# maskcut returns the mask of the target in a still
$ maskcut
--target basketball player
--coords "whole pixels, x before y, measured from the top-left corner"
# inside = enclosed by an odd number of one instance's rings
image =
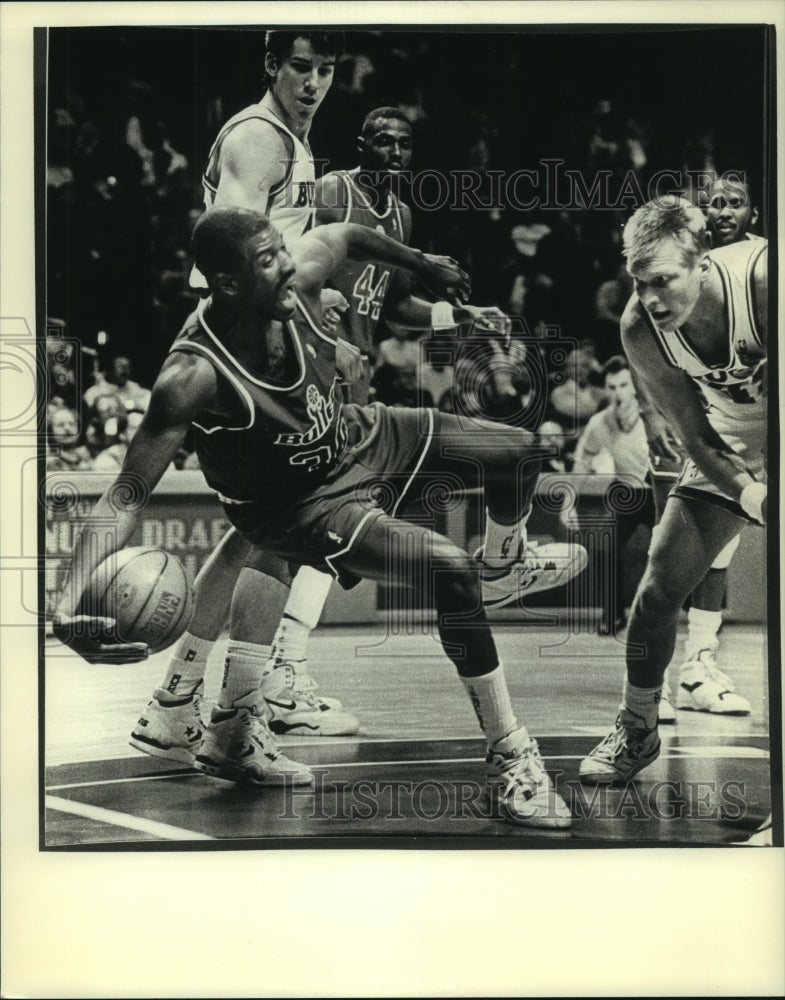
[[[266,92],[259,102],[244,108],[223,125],[211,149],[203,175],[205,207],[228,205],[253,209],[268,215],[289,246],[314,225],[315,169],[308,136],[315,115],[331,86],[336,59],[343,49],[343,33],[275,30],[266,32],[265,74]],[[254,627],[254,608],[267,606],[270,586],[244,538],[231,528],[198,574],[195,584],[195,609],[191,627],[173,649],[163,679],[139,717],[129,743],[143,752],[191,763],[201,732],[201,696],[207,659],[224,626],[232,603],[236,618],[249,624],[249,630],[238,627],[227,651],[226,670],[247,669],[250,660],[263,655],[262,668],[270,653]],[[335,699],[315,697],[316,684],[301,663],[292,693],[275,700],[277,714],[272,726],[282,732],[316,735],[343,735],[355,733],[360,723]],[[304,567],[298,585],[298,593],[327,593],[324,575]],[[335,303],[337,311],[347,306],[339,293],[325,289],[323,305]],[[333,330],[341,313],[326,308],[322,315],[325,326]],[[194,267],[190,284],[206,290],[205,278]]]
[[[337,345],[320,329],[321,291],[330,274],[350,255],[410,269],[436,292],[467,282],[455,262],[414,251],[365,227],[344,224],[321,226],[296,243],[291,257],[266,217],[247,209],[217,208],[203,215],[194,232],[194,259],[210,285],[210,295],[188,319],[157,379],[150,407],[132,443],[115,488],[100,499],[74,549],[72,568],[54,624],[55,634],[83,656],[107,655],[99,640],[108,620],[74,616],[81,586],[101,560],[128,541],[142,506],[194,423],[201,469],[222,501],[227,517],[248,541],[269,555],[267,570],[287,584],[289,563],[319,566],[348,587],[359,577],[387,580],[391,547],[406,543],[410,563],[404,577],[427,581],[445,651],[458,669],[487,741],[487,789],[489,798],[504,820],[540,827],[563,828],[570,825],[570,813],[551,785],[535,742],[516,720],[482,602],[508,603],[524,593],[559,585],[586,567],[586,551],[571,545],[549,546],[549,567],[533,572],[525,560],[526,528],[540,465],[533,434],[484,421],[466,421],[431,410],[341,405],[336,368]],[[206,774],[258,784],[311,782],[310,770],[280,755],[265,720],[269,713],[264,681],[243,686],[238,672],[224,683],[194,765]],[[489,512],[481,565],[446,538],[422,526],[398,520],[397,511],[434,477],[457,476],[465,489],[483,483]],[[133,484],[137,503],[121,503],[125,488]],[[115,514],[116,534],[106,532],[106,515]]]
[[[306,565],[294,577],[284,612],[271,639],[254,610],[268,604],[269,583],[254,555],[246,563],[247,545],[239,533],[231,530],[197,578],[193,632],[184,634],[170,659],[166,675],[141,715],[130,737],[131,746],[148,753],[191,763],[202,731],[200,697],[207,658],[223,627],[235,582],[239,580],[231,605],[236,621],[227,655],[227,668],[249,671],[256,662],[259,673],[280,670],[281,692],[270,693],[271,729],[279,735],[350,735],[358,731],[359,721],[335,699],[318,697],[307,659],[307,639],[320,618],[333,578]],[[411,214],[390,192],[390,177],[399,156],[402,169],[409,166],[413,132],[407,119],[395,109],[379,109],[368,116],[359,140],[364,190],[356,189],[356,201],[380,205],[380,211],[344,210],[341,190],[334,190],[334,174],[322,179],[317,186],[317,224],[338,220],[371,225],[399,240],[409,241]],[[367,354],[394,268],[384,268],[376,262],[346,262],[331,276],[332,294],[349,301],[340,330],[343,337]],[[412,297],[407,285],[398,290],[394,318],[423,328],[431,325],[434,305]],[[207,192],[216,181],[219,200],[223,174],[215,177],[216,150],[223,150],[239,127],[232,119],[217,141],[207,169]],[[346,382],[344,390],[354,402],[367,403],[368,373],[364,362],[358,391]],[[507,319],[496,308],[480,310],[465,306],[479,323]],[[360,275],[378,270],[380,277],[373,283],[374,295],[370,307]],[[449,325],[453,325],[453,310],[448,305]],[[251,169],[237,174],[252,176]]]
[[[360,161],[357,168],[326,173],[316,184],[316,223],[348,222],[364,225],[408,245],[412,228],[411,208],[399,199],[394,190],[396,178],[409,168],[413,152],[413,128],[407,116],[395,107],[380,107],[370,112],[364,120],[358,142]],[[340,335],[362,352],[362,374],[356,382],[344,385],[344,400],[362,405],[368,404],[371,371],[369,358],[382,308],[386,317],[406,328],[436,330],[455,326],[453,308],[446,302],[435,304],[413,295],[411,274],[376,262],[347,260],[331,275],[330,286],[340,292],[350,305],[340,316]],[[322,580],[313,581],[317,574],[300,572],[294,579],[285,611],[273,641],[269,670],[290,663],[296,674],[307,675],[307,645],[311,631],[319,621],[332,579],[322,574]],[[495,307],[480,309],[466,304],[462,310],[471,314],[477,329],[501,333],[509,330],[509,319]]]
[[[728,568],[741,540],[738,533],[721,552],[691,595],[683,660],[680,666],[676,690],[676,707],[681,710],[690,710],[722,715],[745,715],[751,712],[749,701],[737,693],[729,676],[717,667],[722,612],[727,586]],[[718,178],[711,187],[705,211],[712,247],[728,246],[743,240],[756,240],[760,238],[750,231],[758,219],[758,209],[753,205],[749,184],[741,176],[727,176]],[[662,426],[648,432],[653,441],[650,472],[657,518],[661,517],[669,491],[676,482],[686,459],[686,452]],[[667,673],[658,715],[661,723],[674,723],[676,718]],[[643,418],[650,429],[653,420],[650,406]],[[670,455],[657,448],[658,439],[674,452]]]
[[[580,764],[580,778],[587,783],[614,785],[628,781],[659,756],[658,713],[664,674],[674,650],[679,610],[719,555],[745,524],[766,524],[767,493],[764,457],[766,423],[767,241],[744,241],[708,251],[706,221],[701,211],[680,198],[673,197],[641,206],[624,228],[624,251],[635,288],[621,321],[623,347],[643,386],[690,455],[675,487],[671,490],[651,546],[647,565],[634,602],[627,638],[627,675],[615,728]],[[704,683],[705,673],[696,673],[695,684]],[[685,672],[680,683],[690,683]]]

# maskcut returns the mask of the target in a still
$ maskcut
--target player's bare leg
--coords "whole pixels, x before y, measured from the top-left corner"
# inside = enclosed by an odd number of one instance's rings
[[[568,582],[586,567],[588,559],[585,549],[579,545],[564,543],[539,545],[529,541],[527,528],[541,465],[535,437],[525,429],[506,427],[500,432],[499,424],[481,420],[470,420],[443,414],[440,420],[439,443],[426,467],[437,487],[439,474],[445,476],[445,489],[457,480],[465,487],[480,486],[484,492],[486,503],[485,541],[474,557],[480,561],[483,599],[486,608],[502,607],[537,592],[548,590]]]
[[[471,702],[486,740],[487,791],[490,801],[504,819],[518,824],[549,828],[567,828],[571,821],[567,806],[558,795],[545,770],[535,741],[518,721],[512,706],[503,667],[499,661],[483,604],[478,564],[472,557],[446,538],[421,526],[381,515],[370,527],[362,541],[342,561],[342,567],[359,576],[382,581],[388,579],[390,551],[405,551],[410,564],[407,574],[408,579],[427,581],[428,597],[436,610],[439,635],[446,654],[454,663]]]
[[[658,712],[665,671],[674,652],[679,614],[685,600],[723,549],[739,531],[744,519],[714,504],[670,496],[660,523],[656,526],[646,569],[634,601],[627,637],[627,675],[615,728],[580,764],[581,779],[589,783],[618,784],[628,780],[657,758],[659,753]],[[694,691],[704,684],[708,687],[717,683],[705,670],[695,670],[693,674],[680,676],[680,684],[688,684]]]

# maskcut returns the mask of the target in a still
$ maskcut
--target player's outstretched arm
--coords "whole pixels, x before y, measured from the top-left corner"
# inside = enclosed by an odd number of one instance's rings
[[[372,260],[409,270],[418,276],[429,290],[438,297],[446,297],[450,292],[457,291],[461,298],[469,297],[470,285],[468,276],[453,258],[426,254],[419,250],[413,249],[369,228],[354,224],[336,223],[317,227],[292,246],[292,253],[299,271],[298,286],[307,294],[316,294],[335,270],[345,259]]]
[[[622,344],[630,363],[652,400],[665,417],[699,469],[725,493],[738,501],[747,511],[748,505],[742,497],[743,491],[754,484],[754,490],[765,498],[765,485],[754,480],[743,460],[714,429],[707,418],[699,390],[687,373],[668,364],[653,339],[643,318],[637,315],[636,310],[629,307],[622,320]],[[762,513],[757,519],[763,523],[764,517]]]
[[[107,557],[127,544],[135,529],[139,515],[146,505],[153,490],[181,447],[191,421],[215,395],[215,378],[212,367],[202,359],[187,354],[173,354],[165,363],[153,389],[149,407],[130,445],[122,468],[114,482],[97,501],[74,546],[69,574],[52,623],[54,635],[89,662],[134,662],[147,657],[147,647],[140,643],[109,643],[115,623],[112,619],[76,615],[80,598],[95,569]]]
[[[475,331],[494,334],[506,339],[511,330],[511,322],[508,316],[495,306],[481,307],[465,303],[449,302],[443,299],[435,304],[410,293],[399,298],[388,299],[385,304],[384,317],[406,328],[419,329],[444,329],[470,323]]]

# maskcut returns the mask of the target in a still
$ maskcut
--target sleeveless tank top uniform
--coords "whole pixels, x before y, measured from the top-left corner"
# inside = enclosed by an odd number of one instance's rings
[[[745,462],[751,474],[758,480],[765,475],[765,449],[767,405],[765,388],[766,350],[756,316],[752,284],[752,271],[759,257],[767,251],[767,240],[756,239],[744,241],[710,251],[709,256],[720,277],[723,290],[727,344],[724,359],[711,366],[699,357],[679,330],[664,332],[649,319],[650,326],[668,363],[684,370],[697,383],[705,402],[708,421]],[[738,513],[738,505],[727,497],[688,459],[675,489],[676,494],[710,493],[722,507],[731,504]]]
[[[266,214],[281,234],[285,244],[291,244],[313,226],[314,218],[315,170],[310,147],[291,132],[287,126],[261,105],[257,104],[244,109],[227,121],[221,129],[210,151],[202,179],[205,209],[213,206],[220,178],[220,161],[223,144],[229,134],[240,125],[251,120],[265,121],[274,127],[284,138],[287,148],[291,148],[291,158],[287,161],[285,177],[270,190]],[[206,281],[195,266],[191,272],[190,286],[197,288],[206,288]]]
[[[358,262],[347,259],[330,279],[330,285],[340,291],[350,304],[350,308],[341,320],[345,330],[344,336],[366,356],[370,353],[385,297],[393,279],[396,268],[374,262]],[[341,180],[346,207],[342,222],[357,224],[372,229],[400,242],[404,242],[403,223],[399,200],[389,191],[386,207],[380,212],[373,208],[368,197],[358,185],[356,179],[359,168],[349,171],[335,171],[333,175]]]

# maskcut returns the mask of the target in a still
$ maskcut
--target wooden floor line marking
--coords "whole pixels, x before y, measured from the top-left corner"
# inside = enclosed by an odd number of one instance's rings
[[[48,794],[45,798],[46,807],[55,810],[76,815],[169,840],[188,840],[211,841],[216,839],[207,835],[151,820],[137,817],[89,804],[62,799]]]
[[[483,761],[483,756],[465,758],[428,758],[419,760],[411,759],[378,761],[312,762],[307,766],[319,770],[377,767],[393,767],[479,763]],[[728,752],[719,758],[717,754],[700,754],[701,747],[680,747],[671,752],[661,753],[657,760],[714,759],[769,759],[769,753],[758,748],[742,747],[727,747]],[[58,785],[47,787],[48,792],[108,785],[181,778],[200,777],[200,772],[187,770],[179,772],[157,775],[144,775]],[[554,754],[541,756],[544,761],[557,761],[582,760],[585,754]],[[753,754],[746,752],[737,754],[732,752],[737,750],[758,751]]]
[[[131,776],[112,779],[108,779],[47,786],[45,791],[50,792],[61,791],[70,789],[126,783],[131,782],[167,780],[174,778],[198,776],[199,772],[186,770],[163,774]]]

